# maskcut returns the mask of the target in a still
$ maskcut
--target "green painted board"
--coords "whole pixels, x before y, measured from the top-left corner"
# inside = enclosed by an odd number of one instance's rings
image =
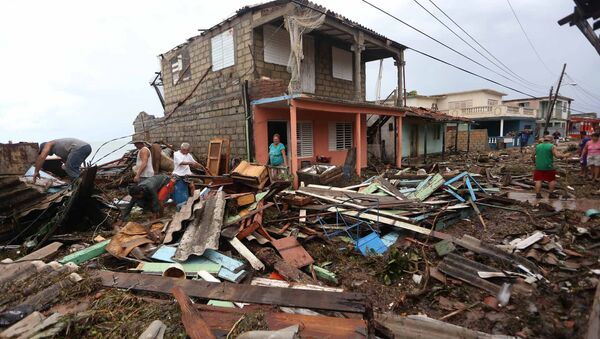
[[[59,260],[60,264],[73,263],[78,265],[101,255],[102,254],[106,253],[105,247],[110,241],[110,239],[104,241],[91,246],[81,250],[68,255]]]
[[[222,307],[235,308],[234,302],[215,300],[209,300],[207,304],[207,305],[211,306]]]
[[[430,178],[426,183],[422,185],[420,184],[417,188],[417,190],[410,194],[408,197],[418,199],[419,201],[423,201],[429,197],[434,192],[444,184],[445,180],[439,173]]]
[[[335,273],[332,272],[318,266],[313,265],[313,268],[317,277],[323,280],[332,282],[336,284],[338,283]]]

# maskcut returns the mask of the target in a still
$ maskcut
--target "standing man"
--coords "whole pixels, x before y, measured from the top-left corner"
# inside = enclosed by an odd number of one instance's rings
[[[591,138],[587,136],[587,132],[586,131],[582,131],[580,132],[581,140],[578,146],[577,154],[579,155],[581,168],[580,177],[586,178],[586,180],[588,176],[587,161],[587,156],[588,154],[583,155],[583,151],[586,145],[591,139]]]
[[[138,149],[136,164],[133,169],[135,174],[133,181],[137,183],[142,182],[143,180],[153,176],[155,174],[152,163],[152,157],[150,149],[146,145],[144,141],[138,139],[133,141],[134,146]]]
[[[549,135],[545,135],[543,138],[543,142],[536,146],[532,159],[535,165],[535,169],[533,175],[533,179],[535,182],[535,186],[536,198],[542,198],[541,191],[543,181],[548,182],[550,191],[549,198],[553,199],[558,198],[558,194],[555,192],[556,180],[556,171],[553,166],[554,158],[563,158],[566,156],[558,152],[557,148],[553,143],[553,137]]]
[[[74,179],[78,177],[80,173],[80,166],[90,154],[92,150],[90,145],[86,142],[75,138],[61,138],[42,143],[40,144],[39,155],[35,165],[35,171],[33,177],[34,184],[40,176],[40,171],[48,155],[56,155],[60,157],[63,163],[62,167],[70,178]]]
[[[520,132],[518,136],[519,136],[519,140],[520,150],[521,154],[523,152],[523,148],[528,145],[527,144],[530,136],[530,131],[526,129]]]
[[[190,143],[185,142],[180,145],[180,150],[174,153],[174,166],[173,175],[178,177],[178,180],[183,180],[184,177],[192,174],[190,166],[196,168],[200,168],[201,166],[193,157],[190,153]],[[189,193],[192,194],[195,188],[192,182],[188,183]]]
[[[559,141],[559,140],[561,136],[561,134],[557,129],[552,135],[554,139],[554,142],[557,146]]]

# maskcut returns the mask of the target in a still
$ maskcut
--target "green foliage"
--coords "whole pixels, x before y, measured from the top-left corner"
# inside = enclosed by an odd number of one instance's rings
[[[393,284],[399,280],[404,270],[407,270],[409,266],[409,259],[406,254],[401,252],[396,248],[392,246],[384,258],[384,265],[382,269],[378,274],[378,277],[382,280],[384,284],[389,285]]]

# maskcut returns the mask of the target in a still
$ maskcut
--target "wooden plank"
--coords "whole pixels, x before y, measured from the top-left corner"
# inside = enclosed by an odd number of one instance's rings
[[[200,270],[202,271],[198,271],[198,276],[205,281],[217,283],[220,283],[221,281],[208,272],[204,271]],[[215,300],[209,300],[207,304],[210,305],[224,307],[235,307],[235,304],[231,302],[227,301]]]
[[[172,293],[179,304],[181,311],[181,318],[187,333],[191,339],[210,339],[215,337],[197,309],[194,308],[189,298],[181,287],[176,287],[172,288]]]
[[[50,257],[51,255],[55,254],[58,250],[63,244],[59,242],[54,242],[41,248],[31,253],[16,260],[16,262],[23,261],[39,260],[43,260]]]
[[[278,330],[293,325],[300,324],[299,337],[304,338],[357,339],[359,338],[364,339],[367,332],[365,320],[354,318],[341,318],[325,316],[315,316],[283,313],[266,310],[264,312],[266,321],[270,330]],[[257,312],[257,309],[237,309],[213,307],[196,303],[195,307],[200,311],[203,318],[213,331],[222,333],[224,338],[230,330],[239,319],[246,314]]]
[[[597,286],[595,294],[593,299],[593,303],[591,309],[589,313],[589,319],[587,332],[585,338],[588,339],[596,339],[600,338],[600,282]]]
[[[163,339],[166,330],[166,326],[162,321],[158,320],[154,320],[138,338],[139,339]]]
[[[64,264],[71,262],[78,265],[101,255],[102,254],[106,253],[105,247],[107,246],[110,241],[110,238],[104,241],[91,246],[81,250],[68,255],[59,260],[59,263]]]
[[[255,195],[251,193],[246,193],[236,198],[237,206],[244,206],[249,205],[255,202]]]
[[[238,260],[229,257],[217,251],[211,249],[207,249],[203,256],[208,259],[212,261],[221,265],[231,271],[235,273],[239,272],[245,265],[244,263]]]
[[[443,176],[438,173],[435,175],[425,183],[421,185],[421,183],[417,188],[417,190],[408,195],[409,198],[413,198],[422,201],[426,199],[434,192],[444,184],[445,180]]]
[[[364,313],[366,309],[366,298],[363,294],[343,292],[332,293],[328,292],[266,287],[225,283],[216,283],[201,281],[168,278],[157,276],[112,272],[107,271],[95,271],[94,274],[102,280],[102,284],[107,287],[131,289],[141,291],[168,293],[176,286],[181,287],[188,295],[205,299],[213,299],[261,304],[295,307],[355,313]]]
[[[291,265],[297,268],[300,268],[314,263],[313,259],[310,255],[302,246],[295,237],[286,237],[271,241],[272,245],[276,248],[283,259]]]
[[[255,270],[260,271],[264,270],[265,268],[264,264],[238,239],[235,237],[228,242],[238,251],[238,253],[241,255],[247,260],[248,260],[251,265]]]
[[[426,235],[430,235],[440,239],[451,239],[451,236],[440,232],[432,231],[426,228],[404,222],[368,213],[362,213],[358,211],[353,211],[332,207],[327,210],[334,212],[338,210],[341,214],[381,223],[395,227],[404,229],[412,231],[418,233]]]

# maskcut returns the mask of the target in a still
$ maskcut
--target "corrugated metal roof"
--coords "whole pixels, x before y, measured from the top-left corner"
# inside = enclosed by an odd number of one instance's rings
[[[437,111],[429,109],[422,107],[404,107],[406,110],[406,116],[411,117],[409,116],[435,120],[435,121],[458,122],[466,122],[470,121],[470,119],[462,117],[453,116]]]

